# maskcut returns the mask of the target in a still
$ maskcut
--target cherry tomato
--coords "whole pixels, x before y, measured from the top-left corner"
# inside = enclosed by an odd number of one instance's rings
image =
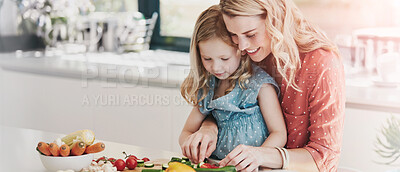
[[[150,159],[146,157],[145,157],[141,159],[145,162],[150,161]]]
[[[137,165],[137,160],[133,157],[129,157],[131,158],[126,159],[126,166],[127,166],[129,170],[131,170],[135,169]]]
[[[113,166],[115,163],[116,159],[114,158],[108,158],[108,162],[109,160],[112,164]]]
[[[98,158],[96,161],[97,163],[102,160],[105,160],[106,159],[104,155],[103,157]]]
[[[123,152],[121,152],[125,155],[125,159],[129,158],[133,158],[137,160],[139,159],[135,156],[130,154],[129,156],[125,151]]]
[[[135,158],[133,159],[138,160],[138,158],[136,156],[132,155],[131,155],[127,158]]]
[[[123,171],[125,169],[126,165],[124,160],[120,159],[116,160],[114,165],[117,169],[119,171]]]

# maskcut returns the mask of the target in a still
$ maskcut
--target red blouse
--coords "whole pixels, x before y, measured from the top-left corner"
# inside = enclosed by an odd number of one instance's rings
[[[302,65],[296,76],[296,83],[302,92],[297,91],[290,87],[286,91],[286,86],[287,82],[283,81],[281,87],[281,96],[282,100],[281,105],[285,118],[288,133],[287,148],[304,148],[310,152],[320,171],[337,171],[342,140],[344,119],[345,95],[345,84],[344,71],[342,62],[338,56],[331,52],[319,49],[309,53],[301,55]]]

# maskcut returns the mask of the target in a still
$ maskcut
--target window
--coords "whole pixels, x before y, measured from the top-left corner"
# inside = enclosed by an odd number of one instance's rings
[[[190,44],[190,38],[193,31],[194,25],[199,14],[204,10],[210,6],[214,4],[218,4],[220,2],[217,0],[184,0],[186,1],[178,0],[138,0],[139,4],[139,11],[143,13],[147,17],[151,17],[153,12],[157,12],[160,14],[156,25],[154,31],[151,44],[151,48],[154,49],[163,48],[161,49],[184,51],[188,52]]]
[[[203,11],[212,5],[219,3],[217,0],[186,0],[184,1],[180,0],[160,0],[160,13],[162,18],[161,23],[160,29],[161,35],[167,36],[190,37],[192,36],[192,34],[196,20],[202,11]]]
[[[96,0],[91,1],[94,3],[97,12],[131,12],[138,11],[138,1],[136,0]]]

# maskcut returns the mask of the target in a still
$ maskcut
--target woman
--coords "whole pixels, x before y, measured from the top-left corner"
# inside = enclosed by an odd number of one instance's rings
[[[238,170],[247,171],[257,170],[258,166],[270,168],[283,168],[298,171],[336,171],[339,159],[343,128],[345,96],[344,91],[344,73],[343,66],[336,47],[319,29],[308,22],[303,16],[291,0],[221,0],[220,5],[224,21],[234,43],[236,43],[241,51],[248,54],[250,58],[270,74],[281,85],[281,106],[284,113],[288,136],[287,140],[286,149],[267,147],[238,146],[220,162],[220,166],[235,165]],[[184,145],[190,148],[191,152],[186,152],[186,156],[191,157],[193,161],[198,162],[209,156],[215,148],[218,132],[214,119],[207,119],[197,132],[187,137]]]

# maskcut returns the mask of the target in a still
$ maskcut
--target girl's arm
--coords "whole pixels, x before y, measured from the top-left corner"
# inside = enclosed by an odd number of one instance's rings
[[[283,116],[277,94],[274,88],[271,84],[263,84],[259,92],[258,98],[260,109],[266,123],[269,133],[269,135],[265,141],[262,146],[265,147],[282,147],[286,144],[287,138],[287,133],[285,124]]]
[[[188,136],[198,131],[203,121],[206,116],[202,114],[200,112],[198,107],[194,107],[191,112],[185,123],[184,127],[179,138],[179,142],[181,146],[182,146],[185,141],[186,141]]]
[[[216,147],[218,129],[215,121],[212,117],[208,117],[204,120],[206,116],[200,112],[198,107],[194,107],[191,112],[186,122],[179,138],[179,143],[181,147],[183,155],[187,157],[191,160],[196,163],[201,162],[206,158],[204,157],[209,157]]]

